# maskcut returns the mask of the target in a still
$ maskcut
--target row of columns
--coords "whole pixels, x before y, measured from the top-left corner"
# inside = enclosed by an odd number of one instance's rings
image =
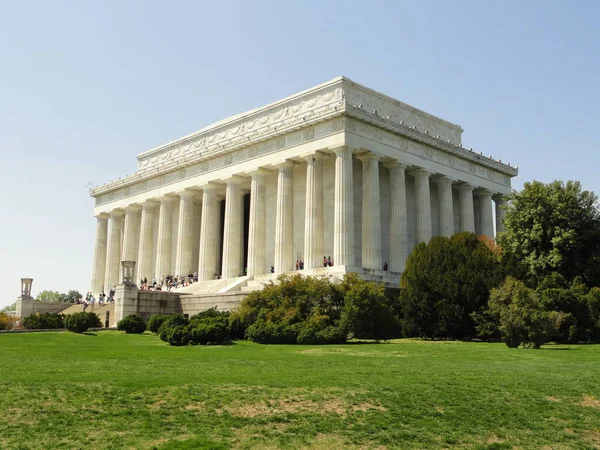
[[[124,260],[137,260],[138,278],[166,275],[172,266],[172,214],[176,196],[166,195],[153,200],[98,216],[92,285],[94,292],[116,286],[119,275],[122,221],[124,216],[122,243]],[[342,147],[335,150],[333,262],[337,266],[355,266],[353,156],[352,148]],[[358,155],[363,167],[362,206],[362,259],[360,266],[367,269],[381,270],[382,252],[379,169],[380,158],[371,152]],[[324,255],[323,161],[328,155],[317,152],[307,157],[304,245],[304,269],[322,268]],[[293,237],[293,161],[278,165],[275,229],[274,269],[277,274],[294,269]],[[390,173],[390,252],[389,271],[402,273],[408,254],[406,175],[407,166],[398,162],[385,163]],[[222,265],[222,278],[238,277],[242,268],[242,244],[240,234],[243,221],[242,191],[240,185],[244,177],[234,176],[225,180],[226,186]],[[220,201],[216,193],[220,185],[209,183],[203,186],[198,271],[199,280],[212,280],[218,272]],[[265,177],[268,171],[260,169],[250,173],[251,185],[247,274],[252,275],[263,273],[266,267],[266,194]],[[196,190],[179,191],[179,217],[176,244],[175,274],[184,275],[192,266],[193,205]],[[408,172],[415,180],[417,242],[427,242],[432,236],[430,181],[432,173],[419,169]],[[439,208],[439,235],[450,236],[454,233],[453,178],[437,177]],[[457,186],[459,194],[460,230],[475,232],[474,186],[460,182]],[[478,190],[480,233],[493,238],[492,192]],[[502,197],[494,197],[496,204],[496,229],[501,232],[504,213]],[[153,269],[153,230],[156,225],[158,229],[155,265]]]

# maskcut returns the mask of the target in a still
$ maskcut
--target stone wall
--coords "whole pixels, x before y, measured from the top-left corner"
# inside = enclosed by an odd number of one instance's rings
[[[58,313],[73,305],[71,303],[43,302],[36,302],[31,298],[18,298],[17,300],[15,316],[22,318],[38,313]]]
[[[227,293],[210,295],[194,296],[188,296],[182,297],[180,301],[181,303],[182,313],[191,316],[211,308],[215,307],[220,311],[231,311],[237,309],[247,294],[248,293]]]

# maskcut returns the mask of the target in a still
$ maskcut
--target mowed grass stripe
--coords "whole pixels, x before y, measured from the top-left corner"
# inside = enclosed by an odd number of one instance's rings
[[[130,336],[112,331],[94,334],[46,333],[0,335],[0,448],[240,448],[544,448],[600,448],[600,346],[548,346],[539,350],[511,350],[502,344],[400,340],[382,344],[366,343],[329,346],[276,346],[237,342],[230,346],[170,348],[153,335]]]

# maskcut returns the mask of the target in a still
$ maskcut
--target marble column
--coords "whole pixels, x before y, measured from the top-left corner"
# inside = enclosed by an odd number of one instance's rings
[[[226,279],[238,277],[242,269],[242,262],[241,257],[242,251],[240,243],[240,236],[239,236],[242,218],[241,201],[241,193],[240,184],[243,179],[238,177],[234,177],[226,180],[227,186],[226,190],[224,234],[223,247],[222,278]]]
[[[293,237],[293,162],[288,162],[278,166],[278,177],[276,209],[274,265],[275,273],[280,273],[294,270]]]
[[[138,279],[147,278],[150,282],[154,274],[152,265],[154,245],[153,240],[153,231],[155,223],[156,207],[157,203],[153,201],[148,201],[141,204],[142,208],[140,231],[137,270],[137,277]],[[135,283],[140,282],[137,279]]]
[[[104,287],[105,291],[107,291],[115,287],[120,282],[119,278],[121,257],[120,251],[121,237],[121,228],[123,213],[121,210],[114,210],[109,213],[107,239],[106,268]]]
[[[495,204],[496,226],[496,237],[500,233],[504,232],[504,222],[506,202],[506,197],[502,194],[497,194],[493,196]]]
[[[248,256],[247,275],[255,275],[267,273],[265,249],[266,245],[266,191],[265,178],[267,171],[260,169],[251,173],[251,189],[250,198]]]
[[[219,245],[220,204],[216,194],[218,187],[217,185],[210,184],[203,186],[201,226],[199,250],[199,269],[198,271],[199,281],[214,280],[217,273],[217,261]]]
[[[178,231],[176,243],[176,254],[175,275],[182,277],[187,276],[192,268],[192,239],[193,211],[195,191],[185,190],[177,193],[180,197],[179,219],[178,224]]]
[[[367,153],[359,156],[363,166],[362,191],[362,267],[368,269],[379,270],[383,269],[382,252],[381,227],[380,194],[379,171],[379,157],[371,153]]]
[[[483,190],[478,192],[478,196],[480,208],[480,214],[481,234],[493,240],[494,238],[494,225],[492,207],[492,197],[493,193],[487,190]]]
[[[390,204],[391,208],[390,215],[390,253],[389,270],[392,272],[403,272],[405,268],[405,263],[409,253],[408,244],[407,213],[406,183],[405,178],[405,173],[406,165],[398,163],[390,163],[385,165],[389,169],[390,175]]]
[[[473,201],[473,191],[474,187],[468,184],[462,184],[458,186],[460,211],[460,230],[463,232],[475,232],[474,206]]]
[[[159,207],[158,222],[158,233],[156,251],[156,260],[154,276],[156,277],[158,283],[168,275],[173,275],[172,266],[172,239],[173,203],[176,198],[169,196],[163,196],[158,199],[160,203]]]
[[[96,216],[97,221],[97,225],[94,256],[91,286],[91,291],[96,294],[100,293],[103,289],[105,279],[106,267],[107,240],[108,222],[109,215],[103,213]]]
[[[336,157],[335,162],[334,208],[334,231],[333,262],[335,266],[355,266],[354,235],[354,211],[353,176],[353,166],[352,149],[348,147],[341,147],[335,150]]]
[[[429,181],[431,173],[420,168],[419,170],[415,170],[410,173],[415,180],[415,189],[417,216],[416,219],[416,239],[417,243],[423,242],[428,243],[432,236],[431,206]]]
[[[323,236],[324,230],[323,205],[323,160],[325,157],[322,153],[316,152],[315,154],[306,157],[307,166],[306,179],[305,225],[304,246],[304,269],[312,269],[323,267],[323,256],[324,252],[323,248],[324,240]]]
[[[139,213],[142,208],[138,205],[132,205],[125,208],[125,215],[123,233],[123,254],[122,261],[137,261],[139,240]]]
[[[454,218],[453,205],[452,184],[454,180],[447,177],[440,177],[435,179],[438,186],[439,217],[439,236],[450,237],[454,232]]]

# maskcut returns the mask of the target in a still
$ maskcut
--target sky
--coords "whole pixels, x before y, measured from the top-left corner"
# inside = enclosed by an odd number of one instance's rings
[[[463,127],[463,145],[519,166],[519,176],[513,180],[513,187],[520,190],[525,181],[580,180],[584,188],[600,194],[600,25],[600,3],[594,0],[571,2],[549,0],[368,1],[185,1],[10,1],[0,0],[0,190],[4,204],[0,209],[0,271],[3,281],[0,293],[0,308],[13,302],[20,293],[20,277],[33,277],[33,296],[42,290],[87,292],[90,283],[96,220],[88,189],[136,172],[136,155],[229,116],[261,106],[342,75]]]

